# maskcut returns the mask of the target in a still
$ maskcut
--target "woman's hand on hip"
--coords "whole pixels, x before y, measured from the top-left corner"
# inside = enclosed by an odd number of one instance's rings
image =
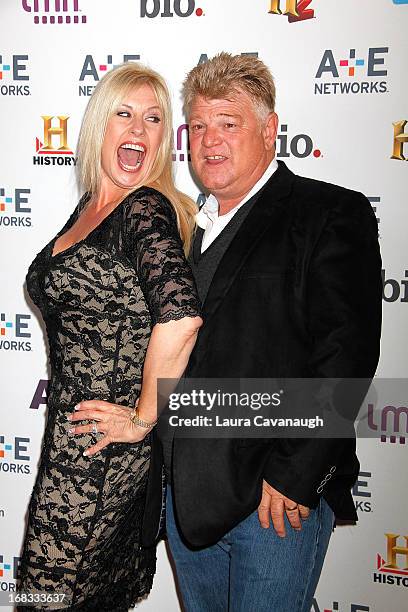
[[[88,400],[79,403],[75,408],[75,412],[68,416],[69,421],[73,423],[84,420],[90,420],[95,422],[82,425],[74,425],[69,429],[69,433],[73,435],[86,433],[97,434],[105,434],[96,444],[88,448],[83,454],[87,456],[94,455],[113,442],[131,443],[142,441],[150,430],[134,424],[131,420],[132,409],[104,401],[100,400]]]

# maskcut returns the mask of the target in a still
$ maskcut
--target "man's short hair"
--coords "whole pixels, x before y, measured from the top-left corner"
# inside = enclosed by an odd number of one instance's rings
[[[198,65],[189,72],[183,85],[184,108],[187,116],[189,116],[194,97],[201,96],[208,99],[226,99],[233,93],[237,91],[244,91],[253,101],[260,118],[264,118],[275,109],[275,98],[276,94],[274,81],[269,69],[262,61],[255,57],[242,55],[232,55],[226,52],[222,52],[204,63]]]

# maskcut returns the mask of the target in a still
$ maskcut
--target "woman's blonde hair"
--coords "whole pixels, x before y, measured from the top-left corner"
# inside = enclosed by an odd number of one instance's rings
[[[96,87],[88,103],[83,119],[79,136],[78,149],[78,164],[80,180],[84,189],[95,197],[99,193],[101,184],[101,154],[108,121],[118,108],[129,91],[147,83],[154,91],[161,111],[164,130],[162,140],[148,180],[148,186],[154,187],[167,197],[173,206],[177,217],[177,222],[185,253],[189,252],[191,240],[195,225],[194,216],[197,211],[195,203],[187,196],[175,188],[172,169],[172,152],[173,138],[171,105],[169,91],[163,78],[153,70],[138,63],[129,62],[121,65],[107,73]],[[142,185],[135,185],[127,192],[130,193]]]

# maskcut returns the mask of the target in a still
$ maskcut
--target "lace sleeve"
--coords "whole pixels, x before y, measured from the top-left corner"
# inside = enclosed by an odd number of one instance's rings
[[[182,244],[179,234],[174,210],[168,199],[155,189],[142,187],[129,196],[129,202],[126,208],[126,251],[138,274],[141,287],[148,305],[152,319],[152,324],[163,323],[188,316],[192,317],[201,315],[200,303],[191,270],[184,256]]]

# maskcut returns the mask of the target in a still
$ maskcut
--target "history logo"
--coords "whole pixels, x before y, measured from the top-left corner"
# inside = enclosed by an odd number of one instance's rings
[[[11,315],[7,315],[5,312],[0,312],[0,351],[13,351],[32,352],[32,343],[27,339],[31,338],[31,333],[29,330],[29,323],[32,315],[19,313]]]
[[[337,52],[331,49],[326,49],[323,53],[315,77],[314,94],[319,95],[379,94],[389,92],[385,78],[388,74],[386,67],[386,58],[389,51],[389,47],[373,47],[364,52],[358,51],[354,47],[345,52]]]
[[[31,208],[29,204],[29,198],[31,190],[27,188],[6,188],[0,186],[0,228],[27,227],[32,227]]]
[[[3,96],[25,96],[30,95],[30,89],[28,84],[29,78],[27,63],[29,59],[29,56],[25,54],[16,54],[8,55],[0,54],[0,94]]]
[[[381,554],[377,554],[376,565],[376,572],[373,573],[373,582],[378,583],[396,586],[403,586],[408,587],[408,536],[403,536],[393,533],[385,533],[386,543],[386,560]]]
[[[113,55],[109,54],[104,58],[102,62],[96,60],[91,54],[87,54],[82,65],[79,80],[79,86],[78,90],[79,96],[91,96],[97,82],[110,70],[116,67],[120,64],[132,61],[136,61],[140,60],[140,54],[125,54],[119,57],[117,62],[113,62]],[[90,80],[93,81],[91,85],[83,82]]]
[[[185,18],[193,16],[197,17],[201,17],[205,15],[203,8],[197,6],[195,0],[140,0],[140,16],[143,18],[154,18],[158,17],[165,18],[178,17]]]
[[[76,165],[76,161],[73,150],[68,146],[68,124],[69,116],[65,115],[58,115],[56,116],[46,115],[41,116],[43,123],[43,143],[37,136],[35,142],[35,147],[36,155],[33,156],[33,164],[38,165],[67,166]]]
[[[310,6],[313,0],[270,0],[270,4],[268,12],[275,15],[283,15],[288,17],[289,24],[291,23],[308,20],[315,17],[314,10]]]
[[[34,24],[58,24],[85,24],[88,17],[81,12],[79,0],[22,0],[22,7],[24,11],[32,14]]]
[[[407,120],[401,120],[393,123],[394,132],[393,135],[393,149],[391,159],[394,159],[404,161],[408,161],[404,155],[403,146],[408,143],[408,133],[405,133],[405,127],[408,122]]]

